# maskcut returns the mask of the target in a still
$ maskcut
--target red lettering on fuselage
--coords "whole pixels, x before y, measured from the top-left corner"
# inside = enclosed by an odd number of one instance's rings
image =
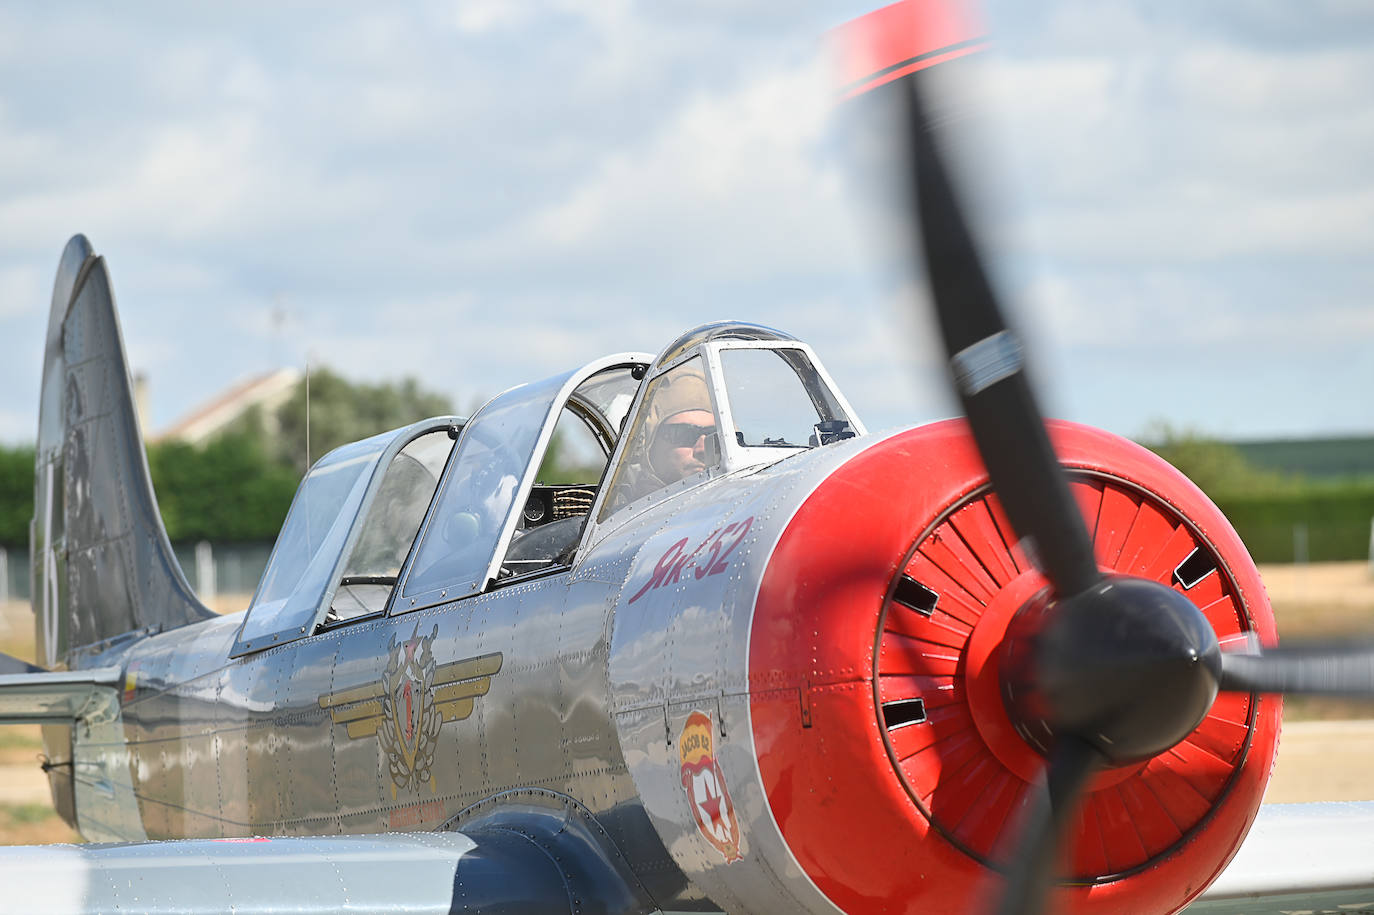
[[[672,545],[657,561],[654,572],[650,579],[636,594],[631,597],[628,603],[634,603],[647,592],[660,586],[670,571],[675,561],[688,542],[688,538],[683,538]]]
[[[738,546],[752,525],[755,516],[750,517],[714,530],[689,552],[685,552],[691,538],[683,538],[675,542],[660,556],[648,581],[627,602],[634,603],[647,593],[665,585],[680,583],[685,570],[690,567],[693,573],[688,582],[725,572],[729,565],[728,557]],[[704,557],[698,562],[699,555]]]
[[[423,824],[435,822],[444,819],[445,809],[443,803],[437,800],[431,800],[395,809],[389,814],[388,821],[389,827],[394,830],[411,830]]]

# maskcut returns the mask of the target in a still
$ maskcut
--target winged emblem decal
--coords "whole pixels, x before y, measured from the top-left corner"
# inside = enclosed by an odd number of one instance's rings
[[[437,623],[426,637],[419,634],[418,622],[410,638],[399,642],[394,634],[387,646],[388,660],[381,679],[319,696],[319,707],[328,710],[335,724],[344,724],[350,740],[375,736],[387,758],[393,798],[399,790],[428,784],[431,792],[437,791],[432,769],[439,733],[444,722],[467,719],[472,713],[476,699],[489,692],[492,677],[500,671],[504,656],[498,652],[437,665],[432,649],[438,630]]]

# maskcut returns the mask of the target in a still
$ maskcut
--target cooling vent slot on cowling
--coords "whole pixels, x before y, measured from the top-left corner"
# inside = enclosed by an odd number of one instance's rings
[[[926,617],[931,617],[938,603],[939,597],[937,593],[910,576],[902,573],[897,583],[893,597],[894,601]]]
[[[914,698],[887,702],[882,705],[883,718],[886,729],[890,731],[910,725],[924,723],[927,719],[924,701],[920,698]]]

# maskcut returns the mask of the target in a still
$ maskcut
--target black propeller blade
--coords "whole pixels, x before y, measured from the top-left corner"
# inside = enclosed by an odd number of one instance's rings
[[[1034,803],[1019,833],[1019,854],[1011,860],[1001,898],[995,909],[997,915],[1042,915],[1050,890],[1059,852],[1064,847],[1067,829],[1077,808],[1077,802],[1091,776],[1107,762],[1091,745],[1072,737],[1058,741],[1050,757],[1044,785],[1037,790]]]
[[[883,88],[896,94],[905,110],[915,175],[908,186],[940,325],[958,395],[1008,519],[1021,537],[1032,540],[1032,553],[1059,595],[1082,593],[1100,578],[1086,527],[1055,456],[1029,384],[1025,378],[1021,343],[1005,324],[939,150],[934,126],[924,107],[914,77]]]
[[[1221,689],[1229,691],[1307,694],[1359,698],[1374,697],[1374,649],[1367,645],[1308,645],[1290,643],[1283,646],[1264,650],[1262,654],[1227,653],[1222,655]]]
[[[955,387],[982,457],[1009,520],[1020,537],[1029,539],[1034,557],[1060,599],[1086,594],[1102,581],[1089,535],[1048,437],[1041,414],[1025,375],[1021,344],[1006,325],[941,155],[935,126],[922,103],[915,75],[879,90],[895,95],[907,134],[913,170],[907,189]],[[1091,774],[1106,761],[1090,743],[1060,731],[1043,788],[1021,833],[998,911],[1002,915],[1030,915],[1043,911],[1066,825]]]

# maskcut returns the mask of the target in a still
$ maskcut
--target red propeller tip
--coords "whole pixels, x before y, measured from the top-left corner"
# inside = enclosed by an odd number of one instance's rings
[[[958,0],[902,0],[839,26],[830,33],[828,42],[835,51],[843,97],[850,98],[932,65],[977,51],[986,45],[985,29],[969,3]]]

